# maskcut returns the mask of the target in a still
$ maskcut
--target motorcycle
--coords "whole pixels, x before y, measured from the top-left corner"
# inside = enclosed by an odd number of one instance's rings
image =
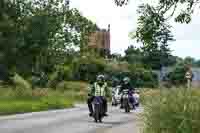
[[[119,94],[119,92],[120,86],[115,87],[117,88],[113,88],[112,93],[112,106],[118,106],[116,105],[120,104],[121,94]]]
[[[131,98],[129,98],[130,96],[129,92],[127,90],[123,90],[122,95],[122,107],[124,108],[126,113],[129,113],[131,109],[131,108],[132,104],[131,106],[129,99]]]
[[[135,99],[134,98],[132,95],[132,92],[130,92],[127,90],[123,90],[122,93],[122,108],[126,111],[124,112],[129,113],[131,109],[135,109],[136,105],[135,107],[135,103],[133,104],[131,103],[136,101],[131,101]]]
[[[102,118],[103,120],[104,115],[103,115],[105,110],[104,109],[102,97],[98,96],[95,96],[94,101],[93,99],[93,104],[94,108],[93,117],[96,123],[98,122],[102,123]]]

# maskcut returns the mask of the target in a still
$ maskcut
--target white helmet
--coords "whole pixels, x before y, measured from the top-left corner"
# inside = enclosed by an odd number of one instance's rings
[[[97,81],[100,82],[104,82],[105,78],[105,76],[103,75],[98,75],[97,77]]]
[[[126,85],[127,84],[130,82],[130,78],[126,77],[123,79],[123,81]]]

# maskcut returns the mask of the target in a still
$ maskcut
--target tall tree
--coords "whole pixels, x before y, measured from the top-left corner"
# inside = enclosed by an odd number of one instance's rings
[[[173,16],[176,16],[175,17],[175,21],[177,22],[184,23],[189,23],[191,20],[191,16],[194,12],[196,9],[197,11],[200,4],[200,0],[157,0],[156,10],[158,10],[159,14],[165,15],[167,16],[166,19],[170,19]],[[122,6],[127,4],[127,3],[132,0],[114,0],[114,1],[118,6]],[[174,15],[176,14],[177,11],[178,13],[178,15]],[[154,3],[156,3],[155,1]],[[148,3],[148,0],[147,1]]]
[[[200,0],[156,0],[158,1],[153,3],[155,4],[148,5],[150,4],[144,4],[139,6],[139,13],[140,15],[138,19],[138,27],[136,33],[133,38],[137,38],[136,39],[144,44],[144,51],[147,51],[146,54],[150,59],[159,60],[160,60],[160,66],[167,63],[163,59],[169,58],[170,54],[170,51],[168,47],[168,41],[169,41],[173,40],[173,36],[171,34],[170,28],[171,26],[166,22],[170,19],[174,17],[176,22],[184,23],[188,24],[191,20],[192,18],[191,17],[193,13],[194,13],[196,9],[197,11],[200,4]],[[130,0],[114,0],[114,2],[119,6],[127,5]],[[144,3],[149,3],[148,1],[144,1]],[[147,61],[149,60],[147,57]]]
[[[86,39],[89,34],[97,29],[97,25],[80,14],[79,10],[73,9],[69,9],[68,5],[69,3],[62,0],[31,0],[33,1],[25,0],[1,0],[0,5],[0,61],[7,66],[13,68],[19,72],[25,73],[26,71],[30,73],[32,69],[44,69],[44,67],[53,68],[52,66],[63,63],[68,53],[74,46],[79,47],[83,42],[86,46]]]
[[[170,50],[168,46],[169,42],[174,40],[173,36],[170,30],[171,26],[165,21],[164,16],[160,15],[155,8],[147,4],[146,4],[139,6],[138,12],[140,15],[138,19],[138,26],[136,32],[135,31],[132,35],[132,38],[135,39],[143,44],[142,48],[143,50],[146,62],[148,62],[151,67],[155,69],[160,69],[162,65],[167,65],[170,54]]]

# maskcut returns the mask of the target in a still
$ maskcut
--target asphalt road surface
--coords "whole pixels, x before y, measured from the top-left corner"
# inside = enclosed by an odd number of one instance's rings
[[[88,117],[88,110],[86,105],[77,105],[75,108],[71,109],[42,112],[24,114],[8,116],[0,117],[0,133],[114,133],[131,133],[129,132],[135,133],[139,133],[139,129],[137,125],[137,123],[138,119],[137,114],[141,112],[143,110],[141,108],[128,114],[124,113],[124,111],[119,109],[119,107],[113,107],[109,106],[109,113],[108,111],[109,116],[104,118],[102,123],[94,123],[93,119]]]

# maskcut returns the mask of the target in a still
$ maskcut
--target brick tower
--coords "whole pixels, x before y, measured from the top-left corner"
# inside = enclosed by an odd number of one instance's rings
[[[89,38],[88,48],[94,50],[96,54],[99,54],[103,56],[108,56],[110,53],[110,25],[108,25],[108,29],[101,29],[91,34]]]

